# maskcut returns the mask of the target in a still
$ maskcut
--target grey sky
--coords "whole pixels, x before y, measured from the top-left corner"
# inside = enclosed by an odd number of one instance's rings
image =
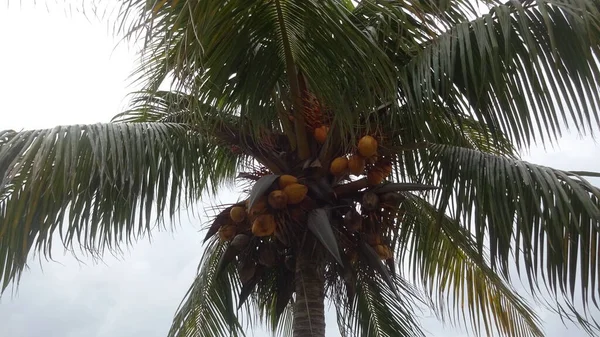
[[[156,233],[151,244],[146,241],[138,243],[119,260],[111,256],[106,257],[104,263],[95,265],[85,259],[86,265],[80,264],[71,256],[56,250],[54,257],[58,262],[42,262],[41,267],[36,258],[31,260],[30,269],[24,273],[18,292],[12,298],[9,292],[0,301],[0,337],[162,337],[166,335],[173,313],[192,281],[202,252],[200,225],[204,219],[190,220],[183,216],[176,233]],[[113,50],[117,41],[108,35],[105,26],[76,15],[68,17],[57,11],[47,12],[43,6],[20,5],[16,2],[9,7],[0,6],[0,41],[3,51],[0,55],[0,129],[44,128],[60,124],[107,122],[123,105],[126,94],[134,88],[127,88],[125,79],[134,65],[135,54],[122,45]],[[567,169],[600,171],[600,147],[590,140],[569,136],[561,140],[561,148],[547,153],[535,148],[526,159],[541,164]],[[556,316],[540,310],[548,336],[585,336],[582,332],[564,327]],[[434,336],[463,336],[467,333],[443,327],[432,319],[425,319],[424,327]],[[338,336],[335,317],[328,317],[328,336]],[[221,195],[224,202],[235,198],[230,190]],[[255,336],[266,336],[265,332],[257,332]]]

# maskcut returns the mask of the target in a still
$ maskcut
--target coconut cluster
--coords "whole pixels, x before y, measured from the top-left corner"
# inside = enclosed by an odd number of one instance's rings
[[[300,203],[305,200],[308,190],[307,186],[301,184],[295,176],[289,175],[282,175],[278,179],[275,185],[259,198],[251,205],[249,198],[243,202],[230,207],[228,213],[229,217],[228,221],[223,221],[218,230],[219,238],[224,241],[229,241],[239,249],[243,249],[245,245],[249,242],[251,236],[262,238],[269,237],[275,235],[278,227],[278,219],[292,216],[297,218],[303,213],[301,209],[298,209]]]
[[[370,135],[366,135],[359,140],[355,153],[350,154],[350,156],[341,156],[334,159],[330,165],[330,173],[338,177],[344,176],[350,174],[357,176],[366,175],[369,186],[373,186],[381,184],[392,172],[392,164],[390,160],[378,156],[378,143],[376,139]]]

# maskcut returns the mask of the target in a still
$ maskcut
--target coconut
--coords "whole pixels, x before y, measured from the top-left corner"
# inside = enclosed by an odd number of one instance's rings
[[[314,129],[314,137],[317,142],[317,143],[322,144],[326,141],[329,129],[328,127],[324,125]]]
[[[245,220],[247,213],[246,215],[246,210],[244,207],[240,206],[235,206],[230,209],[230,217],[234,222],[239,223]]]
[[[257,217],[254,221],[252,227],[252,233],[256,236],[260,237],[269,236],[273,234],[276,228],[276,223],[273,215],[269,214],[262,214]]]
[[[352,155],[348,161],[348,168],[351,174],[358,176],[364,173],[366,163],[364,158],[359,155]]]
[[[297,204],[301,202],[305,198],[308,191],[308,190],[307,186],[300,184],[296,183],[286,186],[283,190],[283,192],[287,195],[288,199],[287,202],[289,204]]]
[[[377,149],[378,145],[377,141],[371,136],[368,135],[361,138],[358,143],[358,151],[360,155],[366,158],[373,156],[377,153]]]
[[[219,238],[224,241],[229,241],[233,239],[236,234],[236,227],[233,225],[225,225],[221,227],[220,227],[218,231]]]
[[[281,175],[279,178],[279,185],[280,189],[284,189],[287,186],[296,183],[298,183],[298,179],[294,176],[290,175]]]
[[[356,210],[352,209],[348,211],[344,217],[344,224],[347,229],[351,232],[356,232],[360,230],[361,229],[362,221],[362,217]]]
[[[341,175],[347,170],[348,166],[348,159],[345,157],[337,157],[331,162],[330,169],[330,173],[336,176]]]
[[[371,186],[377,185],[383,182],[391,173],[393,168],[391,163],[385,163],[379,162],[374,167],[370,169],[367,175],[368,184]]]
[[[375,193],[371,192],[367,192],[363,194],[361,206],[367,211],[371,211],[376,210],[379,205],[379,198]]]
[[[288,198],[286,194],[283,191],[279,190],[275,190],[270,193],[268,197],[268,202],[271,207],[275,209],[281,209],[286,207]]]

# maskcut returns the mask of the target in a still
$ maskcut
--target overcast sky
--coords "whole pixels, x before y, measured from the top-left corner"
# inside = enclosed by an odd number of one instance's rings
[[[0,337],[165,337],[176,308],[192,281],[202,251],[200,227],[202,219],[189,221],[184,219],[175,233],[156,233],[151,244],[146,241],[138,243],[120,259],[107,257],[103,264],[79,263],[72,257],[57,250],[54,257],[58,262],[39,262],[32,258],[29,271],[24,272],[20,287],[14,297],[8,292],[0,301]],[[10,6],[0,6],[0,129],[46,128],[61,124],[106,122],[124,106],[126,94],[135,88],[127,87],[127,77],[135,62],[135,53],[124,45],[117,46],[117,40],[108,33],[105,25],[78,15],[69,16],[53,9],[49,14],[43,6],[20,5],[14,0]],[[569,136],[562,139],[560,148],[547,153],[535,148],[525,159],[538,163],[564,169],[600,171],[600,147],[590,140]],[[558,318],[540,310],[548,336],[585,336],[582,332],[564,327]],[[433,336],[465,336],[465,332],[443,327],[431,319],[424,319],[424,327]],[[328,336],[339,336],[334,317],[328,317]],[[223,193],[222,202],[235,200],[233,193]],[[255,336],[266,336],[265,332],[257,332]]]

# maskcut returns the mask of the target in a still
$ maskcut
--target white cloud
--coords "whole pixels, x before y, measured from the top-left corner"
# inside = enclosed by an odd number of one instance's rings
[[[109,337],[165,336],[176,308],[192,281],[202,252],[201,236],[198,232],[200,220],[184,220],[175,234],[156,233],[151,244],[146,241],[137,244],[120,260],[108,256],[102,264],[80,265],[72,256],[55,256],[58,262],[43,262],[41,267],[34,259],[29,271],[25,272],[16,297],[4,296],[0,302],[0,325],[3,335],[16,337],[71,336]],[[108,35],[106,27],[77,15],[70,17],[52,11],[48,13],[43,6],[21,6],[17,4],[0,10],[0,39],[3,49],[0,59],[0,129],[44,128],[59,124],[106,122],[122,108],[125,95],[133,89],[125,87],[127,77],[134,66],[135,56],[124,44],[113,50],[117,41]],[[565,169],[600,170],[600,148],[588,139],[578,140],[573,136],[561,140],[562,149],[551,153],[535,150],[526,158],[531,161]],[[431,319],[425,319],[425,328],[434,335],[461,336],[466,334],[444,327]],[[566,328],[556,324],[557,318],[545,315],[550,320],[545,324],[550,336],[566,335]],[[337,327],[334,315],[328,315],[328,336],[337,336]],[[571,337],[584,336],[582,332],[568,330]],[[232,195],[223,195],[223,199],[232,199]],[[257,336],[266,334],[257,331]]]

